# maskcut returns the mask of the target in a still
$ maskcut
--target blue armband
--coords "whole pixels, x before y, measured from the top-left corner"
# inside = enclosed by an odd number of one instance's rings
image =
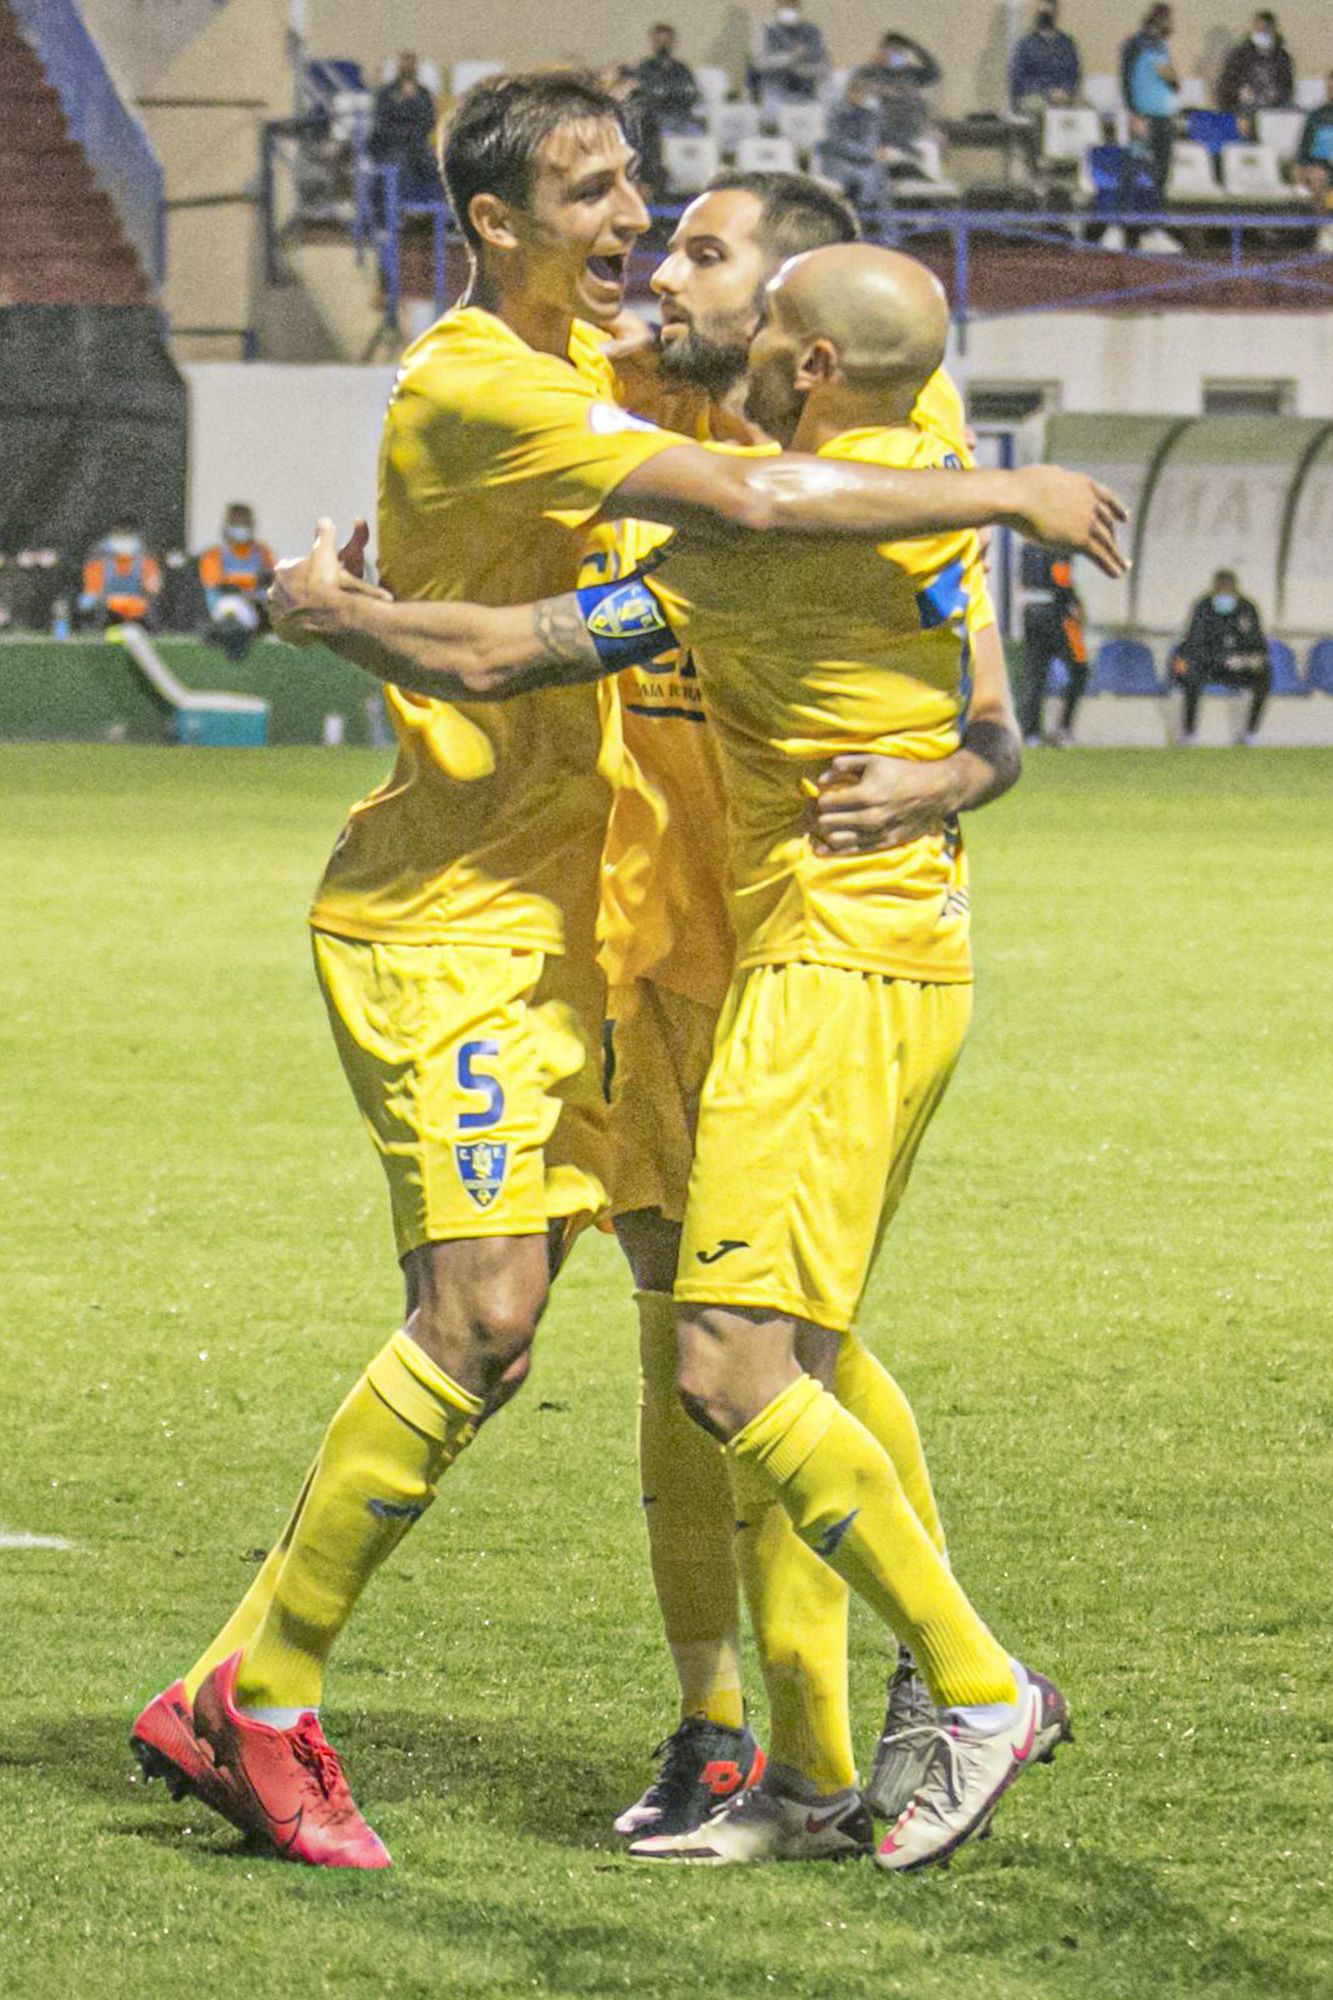
[[[658,599],[636,573],[617,581],[601,582],[579,589],[576,594],[585,625],[603,665],[613,672],[634,665],[648,664],[675,643],[671,627]]]

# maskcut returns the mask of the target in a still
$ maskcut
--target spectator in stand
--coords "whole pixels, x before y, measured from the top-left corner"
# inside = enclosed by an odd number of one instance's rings
[[[156,623],[156,603],[162,589],[162,573],[159,564],[147,550],[139,522],[131,515],[121,514],[114,521],[109,534],[89,551],[83,566],[82,587],[76,603],[80,624],[99,630],[111,625],[132,622],[151,627]]]
[[[1052,553],[1043,563],[1045,578],[1041,588],[1030,591],[1024,610],[1024,670],[1018,717],[1026,745],[1034,746],[1044,742],[1043,707],[1050,667],[1055,660],[1064,664],[1066,678],[1060,719],[1051,741],[1057,748],[1072,745],[1074,718],[1088,683],[1089,671],[1083,604],[1073,583],[1073,559],[1069,553]]]
[[[927,92],[941,77],[940,65],[923,46],[904,34],[892,30],[885,34],[876,57],[856,72],[857,80],[872,87],[880,107],[881,143],[892,149],[905,150],[928,132],[931,122],[931,110]]]
[[[819,172],[836,183],[859,210],[877,210],[883,199],[886,181],[880,100],[869,66],[852,74],[843,97],[830,106],[825,136],[818,150]]]
[[[1017,42],[1010,68],[1010,97],[1013,110],[1021,116],[1037,117],[1048,106],[1067,106],[1078,100],[1082,77],[1080,53],[1073,37],[1058,26],[1058,0],[1044,0],[1037,10],[1031,31]]]
[[[418,76],[418,57],[410,51],[399,56],[396,76],[377,93],[367,151],[369,158],[378,165],[398,168],[398,193],[401,201],[427,203],[443,198],[434,145],[437,109],[433,96]]]
[[[800,0],[779,0],[772,17],[760,25],[748,73],[750,89],[766,112],[775,112],[785,103],[816,100],[830,67],[824,37],[818,25],[803,18]]]
[[[265,595],[275,567],[272,551],[256,537],[253,509],[246,503],[232,503],[226,508],[221,539],[200,556],[198,568],[208,619],[205,636],[233,660],[243,657],[253,640],[266,625]]]
[[[1317,211],[1333,216],[1333,70],[1326,79],[1326,99],[1324,104],[1312,110],[1306,120],[1298,150],[1296,170],[1298,182],[1309,190]],[[1333,220],[1320,231],[1319,248],[1325,254],[1333,254]]]
[[[660,132],[687,133],[701,129],[700,95],[692,68],[676,56],[677,32],[673,25],[660,23],[650,29],[650,56],[639,64],[635,74],[641,99],[654,110]]]
[[[1172,659],[1172,675],[1184,691],[1182,745],[1191,746],[1197,741],[1197,713],[1201,694],[1210,682],[1251,689],[1251,702],[1245,726],[1238,742],[1250,746],[1256,741],[1261,716],[1271,688],[1271,666],[1260,614],[1252,601],[1240,595],[1237,572],[1224,568],[1215,575],[1210,593],[1199,600],[1193,608],[1187,633]]]
[[[1179,80],[1170,45],[1173,18],[1171,6],[1162,4],[1150,8],[1139,31],[1124,44],[1121,51],[1121,78],[1124,100],[1129,113],[1134,153],[1147,163],[1153,180],[1153,205],[1160,209],[1165,203],[1179,100]],[[1163,229],[1157,228],[1142,237],[1140,248],[1151,251],[1178,252],[1182,246]]]
[[[1257,12],[1249,36],[1229,51],[1220,74],[1217,90],[1218,108],[1240,115],[1248,132],[1253,132],[1253,115],[1257,110],[1290,107],[1294,97],[1294,77],[1292,60],[1272,10]]]
[[[646,200],[653,206],[664,205],[669,199],[662,145],[662,129],[654,102],[641,85],[638,68],[627,64],[611,64],[597,73],[600,86],[620,105],[622,121],[638,162],[637,179]]]

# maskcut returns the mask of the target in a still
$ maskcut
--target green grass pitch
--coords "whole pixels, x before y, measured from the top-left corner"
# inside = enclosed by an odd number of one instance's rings
[[[1037,756],[1017,796],[970,826],[980,981],[973,1039],[872,1286],[864,1324],[917,1403],[961,1574],[993,1624],[1070,1691],[1079,1741],[1011,1797],[991,1839],[941,1874],[896,1882],[862,1866],[653,1873],[622,1860],[608,1821],[640,1787],[671,1712],[633,1479],[633,1311],[614,1245],[587,1239],[557,1290],[528,1389],[446,1481],[437,1508],[371,1588],[336,1657],[327,1723],[397,1864],[384,1878],[327,1877],[241,1852],[231,1831],[130,1782],[126,1732],[140,1702],[185,1666],[243,1588],[280,1523],[325,1420],[400,1306],[380,1178],[340,1076],[307,962],[305,900],[346,805],[384,763],[363,753],[215,753],[0,748],[3,1377],[0,1525],[69,1541],[68,1550],[0,1549],[0,1992],[24,1995],[596,1997],[852,2000],[1328,2000],[1333,1991],[1328,1537],[1333,1508],[1333,1399],[1329,1371],[1333,1211],[1333,756],[1312,752]],[[865,1617],[853,1629],[860,1742],[874,1742],[885,1660]]]

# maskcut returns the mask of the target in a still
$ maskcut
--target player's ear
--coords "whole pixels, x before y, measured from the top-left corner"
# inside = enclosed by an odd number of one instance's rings
[[[829,340],[821,337],[812,342],[799,363],[795,378],[795,387],[799,390],[808,391],[830,381],[838,371],[840,366],[837,350]]]
[[[482,192],[473,196],[468,205],[469,218],[482,243],[489,247],[510,250],[517,248],[517,237],[514,231],[510,206],[494,193]]]

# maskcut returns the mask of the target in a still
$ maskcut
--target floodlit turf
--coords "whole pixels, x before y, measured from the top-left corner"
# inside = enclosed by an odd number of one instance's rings
[[[671,1720],[632,1475],[633,1321],[625,1275],[605,1238],[585,1242],[550,1311],[530,1386],[445,1483],[437,1508],[372,1587],[336,1658],[328,1726],[398,1864],[385,1878],[326,1877],[241,1852],[231,1832],[130,1782],[126,1732],[140,1702],[189,1663],[273,1539],[325,1420],[399,1307],[379,1173],[346,1096],[308,966],[304,904],[345,805],[384,762],[356,752],[197,753],[0,747],[3,1375],[0,1526],[70,1540],[71,1550],[0,1550],[0,1991],[26,1996],[562,1996],[961,2000],[1326,2000],[1333,1991],[1328,1538],[1333,1492],[1329,1359],[1333,1213],[1333,756],[1311,752],[1034,756],[1021,792],[972,829],[981,985],[971,1051],[931,1138],[868,1303],[867,1332],[917,1401],[961,1574],[1000,1632],[1069,1690],[1079,1742],[1017,1789],[986,1844],[940,1875],[893,1882],[865,1866],[652,1873],[622,1860],[609,1828]],[[858,1734],[869,1753],[884,1659],[865,1616],[854,1628]]]

